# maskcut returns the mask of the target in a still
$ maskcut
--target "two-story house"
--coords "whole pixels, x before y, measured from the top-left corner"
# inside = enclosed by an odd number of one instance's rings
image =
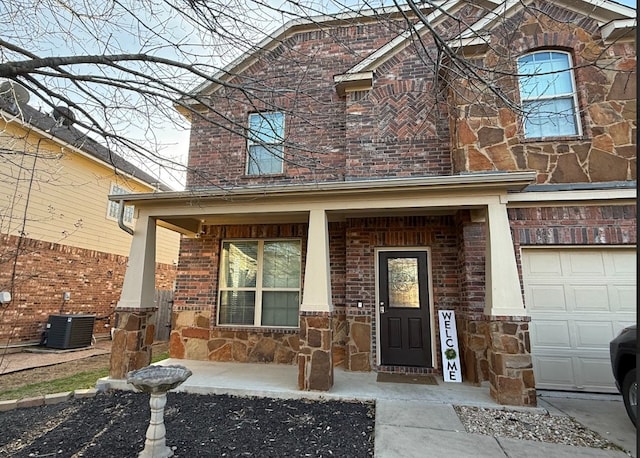
[[[132,237],[119,228],[119,203],[108,199],[109,194],[166,191],[170,188],[94,140],[74,124],[72,112],[64,108],[56,109],[54,113],[44,113],[30,106],[25,89],[4,83],[0,101],[0,203],[0,290],[11,292],[12,302],[2,305],[0,316],[0,342],[4,347],[39,343],[50,314],[88,314],[96,316],[94,333],[108,335],[115,322],[114,309],[120,294]],[[164,229],[157,239],[158,251],[156,273],[158,289],[173,290],[180,235]],[[127,206],[123,212],[121,224],[133,228],[137,219],[134,206]]]
[[[317,17],[289,23],[216,76],[220,82],[197,87],[185,113],[192,120],[187,191],[124,196],[140,211],[119,307],[130,332],[143,335],[152,287],[155,226],[171,227],[186,235],[181,244],[170,351],[172,357],[202,360],[296,364],[300,390],[330,390],[336,365],[346,370],[443,374],[448,367],[441,354],[438,310],[455,311],[463,378],[474,383],[488,381],[493,397],[504,404],[535,405],[535,387],[575,390],[614,390],[606,348],[621,326],[635,321],[636,161],[635,10],[610,1],[466,1],[447,0],[408,16],[390,11]],[[138,354],[124,347],[125,331],[120,344],[130,368]],[[124,377],[121,369],[112,367],[111,377]]]

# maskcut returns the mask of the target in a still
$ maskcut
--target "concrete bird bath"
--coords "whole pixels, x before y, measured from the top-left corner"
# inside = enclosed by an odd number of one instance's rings
[[[193,374],[187,367],[178,365],[158,366],[152,365],[127,373],[127,381],[140,391],[150,393],[150,404],[151,414],[150,423],[146,433],[145,447],[138,457],[143,458],[167,458],[173,456],[173,451],[166,444],[166,431],[163,417],[167,391],[177,387]]]

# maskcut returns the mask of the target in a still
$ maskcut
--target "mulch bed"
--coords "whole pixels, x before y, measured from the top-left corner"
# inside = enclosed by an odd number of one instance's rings
[[[373,403],[354,403],[333,401],[277,400],[265,398],[244,398],[221,395],[199,395],[180,393],[169,393],[164,415],[167,434],[167,445],[173,448],[176,457],[372,457],[375,408]],[[140,393],[116,391],[98,394],[95,398],[73,400],[55,405],[18,409],[0,413],[0,456],[25,457],[135,457],[144,447],[145,434],[150,418],[149,395]]]

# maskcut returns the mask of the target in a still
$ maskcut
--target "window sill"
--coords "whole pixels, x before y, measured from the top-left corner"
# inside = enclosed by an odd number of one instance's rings
[[[298,333],[300,329],[299,327],[271,327],[249,326],[245,326],[225,325],[217,324],[213,329],[225,330],[239,332],[252,332],[269,333],[292,334]]]
[[[588,137],[583,135],[581,136],[559,136],[541,137],[529,138],[521,137],[520,140],[521,143],[543,143],[565,141],[563,142],[578,141],[589,141],[592,139]]]
[[[268,174],[260,174],[250,175],[246,174],[241,176],[242,177],[239,178],[249,180],[247,179],[264,178],[285,178],[286,174],[282,172],[278,173]]]

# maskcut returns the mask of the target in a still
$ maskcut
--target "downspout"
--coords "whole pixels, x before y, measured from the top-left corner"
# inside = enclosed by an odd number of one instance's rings
[[[134,230],[124,224],[124,211],[125,209],[124,200],[120,200],[119,203],[118,224],[121,229],[125,231],[131,235],[134,235]]]

